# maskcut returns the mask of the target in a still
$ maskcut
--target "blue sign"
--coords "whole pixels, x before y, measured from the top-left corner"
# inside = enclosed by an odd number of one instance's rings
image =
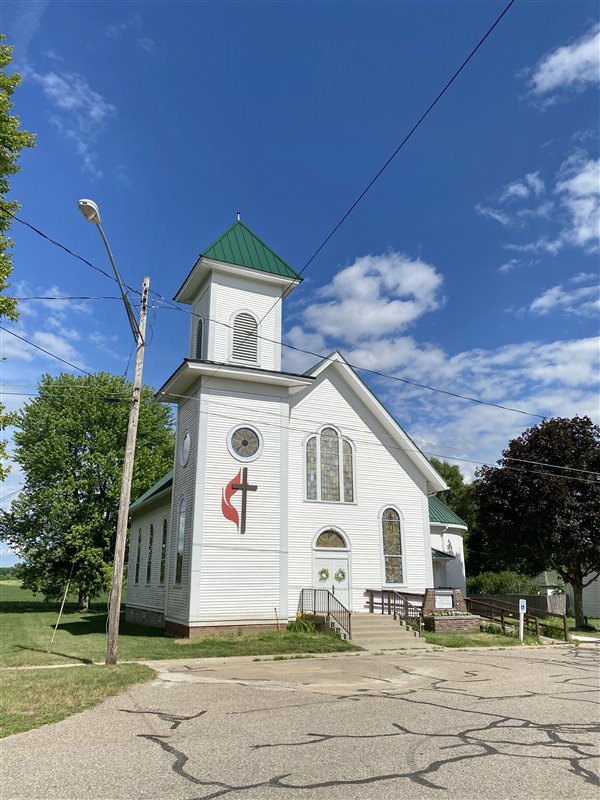
[[[527,604],[525,599],[520,599],[519,602],[519,613],[522,614],[526,613],[527,609]]]

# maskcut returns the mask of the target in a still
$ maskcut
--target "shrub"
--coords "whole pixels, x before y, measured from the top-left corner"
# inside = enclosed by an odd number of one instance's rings
[[[540,588],[534,579],[528,576],[509,571],[504,571],[500,572],[484,572],[477,576],[467,578],[467,587],[469,595],[478,594],[509,594],[536,595],[540,594]]]
[[[318,632],[318,629],[315,623],[311,620],[305,618],[300,614],[298,614],[295,620],[288,622],[287,627],[287,631],[293,633],[314,634]]]

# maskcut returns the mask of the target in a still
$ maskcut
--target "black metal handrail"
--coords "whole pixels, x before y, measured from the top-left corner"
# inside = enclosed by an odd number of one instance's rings
[[[349,639],[351,639],[351,611],[344,606],[332,593],[325,589],[302,589],[300,593],[299,604],[298,609],[300,613],[305,613],[324,614],[333,619],[347,634]]]

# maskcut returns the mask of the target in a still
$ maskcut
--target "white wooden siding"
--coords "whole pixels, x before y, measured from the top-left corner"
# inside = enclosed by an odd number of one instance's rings
[[[169,547],[166,600],[166,619],[179,622],[188,620],[189,612],[190,576],[191,561],[192,535],[194,520],[194,489],[198,447],[199,402],[195,397],[181,403],[178,409],[176,447],[174,465],[174,489],[171,506]],[[186,498],[187,505],[182,576],[181,584],[175,586],[175,572],[176,566],[178,521],[181,498]],[[190,456],[186,465],[182,466],[179,458],[180,446],[186,431],[189,431],[191,441]],[[189,395],[195,395],[194,391],[190,391]]]
[[[446,526],[431,525],[431,547],[446,553],[452,553],[456,558],[442,562],[439,568],[440,580],[443,575],[443,583],[439,585],[460,589],[465,595],[466,589],[465,568],[463,542],[463,536],[461,532],[455,529],[444,530]],[[448,544],[451,548],[449,551]]]
[[[288,401],[280,392],[267,387],[259,393],[250,394],[227,383],[215,381],[222,386],[203,390],[207,411],[206,448],[206,465],[201,540],[201,564],[197,606],[192,608],[191,621],[207,624],[231,621],[249,621],[272,620],[280,613],[280,566],[281,544],[280,508],[281,446],[281,406]],[[258,486],[257,492],[248,492],[246,534],[237,531],[234,523],[224,518],[221,509],[222,493],[227,484],[245,465],[248,470],[248,482]],[[231,456],[227,446],[228,436],[236,426],[250,424],[261,436],[263,447],[260,457],[255,461],[245,464]],[[232,497],[232,504],[240,511],[242,496],[238,493]],[[196,530],[196,540],[200,532]]]
[[[316,532],[329,525],[344,532],[351,546],[352,602],[354,611],[365,610],[365,588],[381,588],[383,579],[380,512],[388,504],[397,507],[402,514],[404,549],[403,557],[404,583],[398,590],[421,591],[431,584],[428,515],[423,511],[427,507],[425,479],[349,389],[341,378],[330,370],[298,398],[291,397],[289,444],[289,602],[290,614],[296,609],[300,589],[312,586],[312,540]],[[353,443],[355,452],[356,498],[354,503],[317,502],[305,500],[305,464],[303,455],[304,443],[310,434],[326,423],[331,423]]]
[[[214,274],[212,278],[212,290],[214,294],[213,313],[218,321],[226,324],[213,324],[214,343],[213,360],[220,363],[232,360],[232,331],[233,319],[236,314],[243,311],[250,311],[260,322],[258,333],[258,366],[265,369],[280,370],[280,347],[274,343],[281,339],[281,328],[280,303],[273,307],[281,292],[280,288],[231,275]]]
[[[129,554],[126,605],[165,613],[165,586],[159,584],[163,522],[166,518],[168,525],[171,517],[171,498],[168,494],[166,498],[147,505],[137,514],[133,512]],[[154,534],[153,541],[151,580],[149,584],[146,583],[148,547],[150,525],[153,525]],[[140,559],[139,581],[136,585],[134,581],[137,550],[138,531],[141,527],[142,533]],[[167,544],[167,557],[170,531],[168,529]],[[167,577],[167,570],[165,576],[165,585]]]

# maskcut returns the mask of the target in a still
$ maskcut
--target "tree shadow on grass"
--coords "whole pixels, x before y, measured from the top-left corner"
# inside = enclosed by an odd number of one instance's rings
[[[88,635],[98,633],[105,634],[106,630],[107,616],[105,612],[101,614],[91,614],[83,616],[79,619],[74,621],[63,622],[58,626],[58,630],[66,632],[73,636]],[[165,638],[164,629],[154,628],[126,623],[122,616],[119,626],[119,635],[152,638]]]
[[[86,658],[72,654],[63,653],[53,649],[49,655],[47,649],[46,649],[16,645],[15,649],[24,652],[33,652],[42,653],[45,655],[60,656],[70,660],[74,660],[86,664],[92,664],[94,663],[92,659]]]

